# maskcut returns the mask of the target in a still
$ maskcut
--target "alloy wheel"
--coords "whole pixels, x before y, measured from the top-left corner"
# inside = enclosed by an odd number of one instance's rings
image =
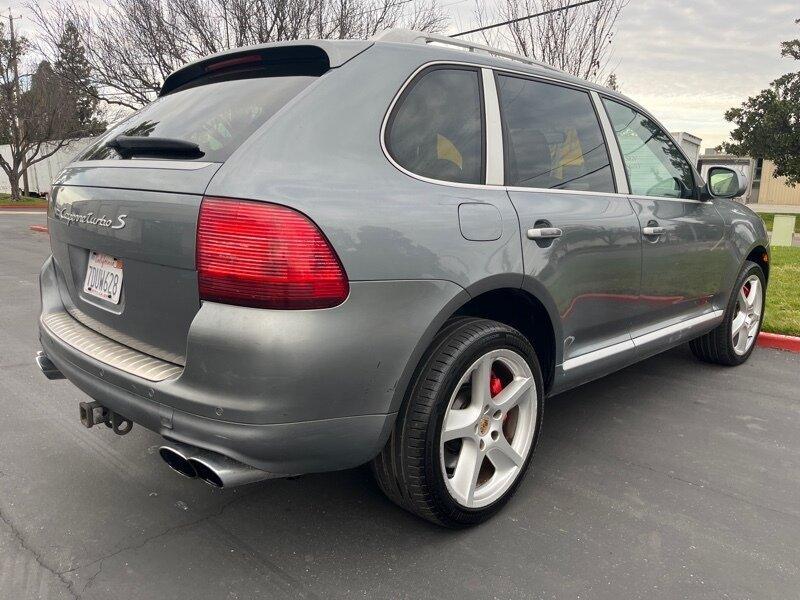
[[[536,384],[530,367],[523,357],[511,350],[499,349],[487,353],[477,360],[461,378],[450,400],[443,419],[440,438],[440,460],[447,490],[456,502],[467,508],[481,508],[499,499],[514,483],[522,471],[531,449],[536,426],[538,410]]]
[[[763,308],[763,297],[761,280],[755,275],[751,275],[745,281],[739,291],[736,306],[736,312],[731,327],[731,339],[734,350],[739,357],[746,354],[752,346],[758,334]]]

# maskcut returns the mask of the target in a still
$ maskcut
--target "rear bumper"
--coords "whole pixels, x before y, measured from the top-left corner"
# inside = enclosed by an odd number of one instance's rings
[[[61,373],[85,393],[120,414],[166,438],[212,450],[271,473],[294,474],[341,469],[363,464],[377,454],[387,438],[408,379],[432,335],[465,293],[453,283],[436,281],[392,281],[388,282],[353,282],[347,302],[333,309],[308,311],[271,311],[204,303],[189,331],[186,367],[176,376],[163,381],[149,381],[89,356],[58,337],[40,320],[40,339],[44,352]],[[43,316],[65,311],[52,259],[45,262],[40,279]]]

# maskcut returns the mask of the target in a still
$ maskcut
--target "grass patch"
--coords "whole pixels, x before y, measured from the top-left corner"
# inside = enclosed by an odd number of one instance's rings
[[[763,326],[764,331],[788,335],[800,336],[800,247],[772,247],[770,254],[770,274],[767,298],[767,303]]]
[[[47,201],[43,198],[39,198],[23,196],[19,201],[12,201],[10,194],[4,193],[0,193],[0,207],[47,207]]]
[[[767,231],[772,231],[773,227],[774,218],[776,214],[785,214],[783,213],[758,213],[762,220],[765,224]],[[795,221],[795,233],[800,233],[800,214],[797,214]]]

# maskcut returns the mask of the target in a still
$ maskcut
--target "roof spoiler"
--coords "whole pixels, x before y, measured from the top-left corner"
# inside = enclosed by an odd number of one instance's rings
[[[312,75],[320,75],[330,69],[336,68],[344,64],[373,45],[372,41],[356,40],[304,40],[270,43],[239,48],[211,55],[190,63],[171,73],[166,79],[158,95],[163,96],[184,87],[201,84],[208,78],[214,79],[224,76],[233,76],[244,71],[258,70],[273,75],[305,74]]]

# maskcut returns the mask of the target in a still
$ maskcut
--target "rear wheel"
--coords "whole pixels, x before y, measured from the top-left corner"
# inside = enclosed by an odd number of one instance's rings
[[[716,328],[707,334],[690,342],[690,347],[696,357],[703,361],[730,366],[736,366],[746,362],[753,350],[761,327],[765,297],[765,280],[763,271],[758,264],[747,261],[737,280],[733,295],[729,302],[723,322]]]
[[[467,318],[454,321],[445,326],[434,341],[416,375],[390,438],[381,454],[373,462],[373,470],[380,487],[396,503],[419,516],[448,527],[459,527],[480,523],[498,511],[514,493],[529,465],[538,436],[542,414],[542,378],[537,358],[529,342],[517,331],[501,323],[481,319]]]

